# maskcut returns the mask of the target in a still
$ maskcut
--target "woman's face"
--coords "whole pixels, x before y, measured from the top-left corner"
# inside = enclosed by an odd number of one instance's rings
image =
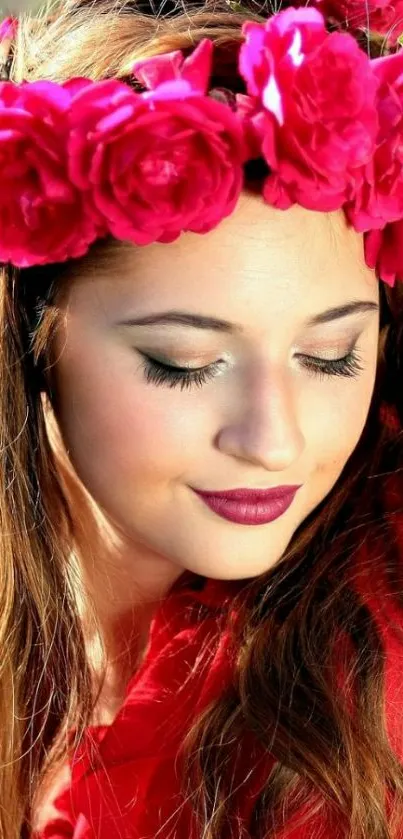
[[[244,195],[233,215],[207,235],[184,234],[175,243],[137,248],[117,243],[89,272],[72,282],[63,323],[56,338],[54,380],[56,413],[67,450],[80,480],[134,558],[142,553],[178,568],[221,579],[248,578],[265,572],[279,560],[299,525],[331,490],[360,438],[370,405],[376,371],[379,322],[378,280],[364,264],[362,237],[347,227],[342,213],[320,214],[295,207],[283,212],[266,206],[260,197]],[[230,521],[206,503],[194,490],[267,489],[300,485],[289,508],[271,522]],[[185,379],[180,372],[157,365],[189,369]],[[227,502],[227,515],[237,511]]]

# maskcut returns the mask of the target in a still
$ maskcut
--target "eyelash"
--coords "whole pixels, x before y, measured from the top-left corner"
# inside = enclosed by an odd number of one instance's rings
[[[361,365],[361,358],[355,347],[342,358],[325,360],[309,356],[296,356],[305,359],[303,366],[305,366],[311,374],[320,378],[324,378],[328,376],[342,376],[352,378],[356,378],[364,368]]]
[[[171,388],[179,386],[182,390],[194,387],[201,387],[208,381],[215,378],[222,362],[218,361],[201,368],[186,368],[170,366],[143,354],[144,363],[143,368],[147,382],[159,385],[166,385]],[[324,378],[334,376],[357,377],[362,370],[359,353],[353,348],[347,355],[339,359],[327,360],[304,355],[296,355],[303,360],[303,366],[315,377]]]
[[[217,373],[220,366],[220,362],[215,362],[210,365],[200,368],[187,368],[175,367],[159,362],[148,356],[144,355],[144,370],[147,382],[159,385],[167,384],[171,388],[180,386],[181,390],[188,389],[194,386],[201,387],[208,381],[214,378]]]

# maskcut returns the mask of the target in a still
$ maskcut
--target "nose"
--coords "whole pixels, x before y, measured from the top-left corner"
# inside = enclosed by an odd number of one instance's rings
[[[220,451],[237,458],[262,466],[265,470],[277,472],[289,469],[299,457],[305,446],[305,439],[298,421],[298,411],[291,381],[283,371],[273,371],[258,375],[239,394],[235,404],[231,404],[226,418],[216,437],[215,444]]]

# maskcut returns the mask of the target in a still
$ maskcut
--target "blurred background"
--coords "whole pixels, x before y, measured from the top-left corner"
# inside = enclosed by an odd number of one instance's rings
[[[25,10],[35,10],[39,8],[43,4],[43,0],[0,0],[0,16],[3,17],[15,14]]]

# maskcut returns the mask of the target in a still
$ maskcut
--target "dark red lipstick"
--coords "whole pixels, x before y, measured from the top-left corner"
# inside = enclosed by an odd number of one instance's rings
[[[213,492],[195,489],[196,494],[218,515],[228,520],[239,524],[252,525],[266,524],[276,519],[285,513],[292,503],[297,491],[301,485],[290,485],[286,486],[279,486],[268,490],[248,489],[243,488]]]

